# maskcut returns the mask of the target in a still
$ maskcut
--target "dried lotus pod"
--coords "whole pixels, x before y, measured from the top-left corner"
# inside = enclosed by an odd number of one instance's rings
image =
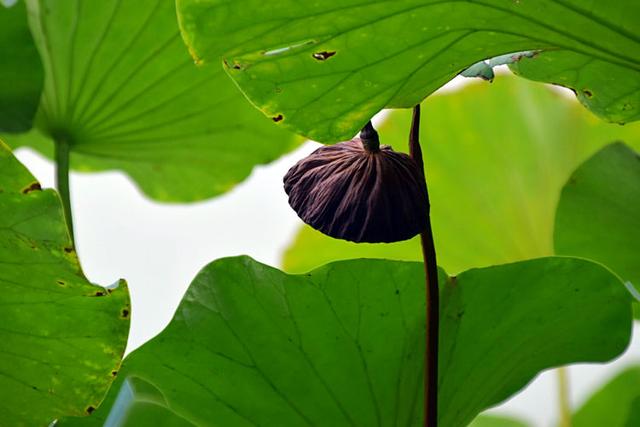
[[[333,145],[321,147],[292,167],[284,177],[284,188],[289,197],[289,203],[303,221],[319,231],[332,237],[357,242],[380,243],[406,240],[424,231],[427,223],[428,207],[427,189],[420,170],[412,159],[406,154],[393,151],[390,146],[380,146],[375,131],[370,125],[364,129],[359,138]]]

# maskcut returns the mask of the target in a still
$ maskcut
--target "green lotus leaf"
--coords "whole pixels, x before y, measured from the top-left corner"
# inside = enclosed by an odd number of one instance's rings
[[[2,346],[0,353],[0,411],[3,425],[20,426],[46,426],[59,417],[87,415],[97,408],[118,371],[127,340],[130,317],[130,304],[126,283],[121,280],[116,288],[105,288],[92,285],[83,274],[67,230],[59,197],[54,190],[41,190],[37,181],[13,156],[7,147],[0,141],[0,306],[0,339]]]
[[[19,2],[9,8],[0,1],[0,52],[2,52],[2,64],[0,68],[0,132],[14,132],[25,131],[31,128],[33,119],[36,113],[43,85],[43,71],[39,56],[27,23],[27,17],[24,2]]]
[[[194,425],[227,427],[265,425],[367,426],[422,425],[422,382],[425,314],[423,266],[419,263],[378,260],[355,260],[332,263],[304,275],[289,275],[245,257],[218,260],[205,267],[193,281],[169,326],[160,334],[125,358],[119,381],[112,389],[106,401],[115,402],[124,379],[131,376],[145,381],[161,394],[165,407]],[[622,352],[629,343],[632,322],[629,296],[618,278],[602,266],[585,260],[551,257],[466,272],[451,278],[441,271],[440,425],[451,427],[465,426],[486,408],[500,403],[527,384],[539,371],[566,363],[609,360]],[[94,416],[82,420],[66,419],[60,425],[101,425],[108,416],[121,415],[121,406],[105,403]]]
[[[518,75],[533,80],[547,82],[567,87],[572,89],[581,103],[595,114],[604,120],[621,124],[640,120],[640,70],[632,69],[595,58],[591,56],[574,52],[558,51],[551,51],[542,53],[531,58],[523,58],[518,62],[510,63],[510,68]]]
[[[577,410],[572,419],[572,425],[576,427],[597,427],[605,425],[611,427],[631,427],[640,425],[640,367],[632,366],[621,372],[599,390]]]
[[[330,142],[349,139],[376,113],[384,108],[412,107],[456,75],[478,61],[504,54],[530,50],[556,50],[592,58],[636,78],[635,90],[640,69],[640,3],[623,0],[584,3],[578,0],[505,1],[501,0],[466,1],[417,0],[377,1],[347,0],[324,0],[312,2],[281,0],[276,4],[255,0],[177,0],[182,32],[195,61],[222,65],[253,103],[268,116],[277,119],[279,124],[317,141]],[[601,86],[600,75],[592,74],[594,85]]]
[[[71,167],[82,171],[119,169],[131,176],[145,194],[160,201],[173,202],[197,201],[223,193],[247,177],[255,165],[268,163],[296,146],[300,139],[275,127],[250,106],[220,67],[195,66],[180,37],[173,2],[164,0],[119,1],[88,2],[84,1],[27,0],[31,27],[46,71],[44,92],[37,116],[37,130],[17,138],[6,137],[6,141],[14,147],[28,145],[50,155],[53,140],[71,145]]]

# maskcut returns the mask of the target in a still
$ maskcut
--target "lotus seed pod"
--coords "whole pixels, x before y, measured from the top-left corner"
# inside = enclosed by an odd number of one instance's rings
[[[355,242],[380,243],[406,240],[424,231],[427,223],[428,206],[425,182],[415,162],[406,154],[393,151],[390,146],[380,146],[374,129],[372,134],[365,128],[359,138],[320,148],[291,168],[284,178],[284,188],[289,197],[289,203],[303,221],[319,231],[332,237]]]

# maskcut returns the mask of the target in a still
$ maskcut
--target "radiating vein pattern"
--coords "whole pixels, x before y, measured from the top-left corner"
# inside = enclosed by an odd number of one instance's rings
[[[149,196],[166,201],[189,201],[203,199],[226,191],[249,174],[254,165],[270,162],[295,146],[294,136],[279,129],[252,107],[218,66],[195,66],[180,36],[173,2],[162,0],[92,2],[88,0],[28,0],[30,25],[46,70],[45,87],[37,122],[39,132],[49,139],[65,140],[71,145],[73,166],[86,170],[121,169],[128,173]],[[34,138],[26,143],[41,147]]]
[[[640,3],[620,0],[607,3],[570,0],[513,1],[489,0],[402,0],[395,1],[325,0],[310,4],[287,0],[274,5],[252,0],[177,0],[183,35],[196,60],[213,63],[223,60],[226,70],[252,101],[268,116],[283,115],[282,125],[317,140],[329,142],[350,138],[374,113],[385,107],[411,107],[465,68],[479,60],[510,52],[536,49],[565,51],[594,58],[636,76],[640,75]],[[330,56],[317,55],[323,52],[331,52]]]

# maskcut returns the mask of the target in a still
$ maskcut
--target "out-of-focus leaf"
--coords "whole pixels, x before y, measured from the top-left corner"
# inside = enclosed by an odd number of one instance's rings
[[[586,55],[574,52],[560,51],[544,52],[532,58],[526,58],[510,65],[511,70],[517,74],[528,79],[561,85],[572,89],[581,103],[595,114],[604,120],[622,124],[640,119],[640,69],[621,66]]]
[[[635,366],[625,370],[600,389],[584,404],[576,411],[571,422],[574,427],[632,427],[640,425],[640,367]]]
[[[179,35],[174,2],[165,0],[109,1],[92,2],[81,0],[27,0],[31,25],[46,71],[45,88],[37,119],[38,130],[20,138],[6,138],[14,146],[26,144],[51,153],[51,139],[63,140],[71,145],[71,166],[80,170],[120,169],[130,175],[148,196],[161,201],[179,202],[201,200],[224,192],[247,177],[256,164],[268,163],[294,147],[298,139],[276,127],[252,108],[219,66],[195,66]]]
[[[422,382],[424,338],[424,272],[421,263],[374,260],[356,260],[333,263],[303,275],[288,275],[245,257],[217,260],[202,270],[191,285],[170,325],[160,335],[130,354],[124,362],[120,379],[131,375],[146,380],[161,392],[169,409],[193,424],[226,427],[264,425],[293,426],[308,425],[325,426],[422,425]],[[630,341],[631,322],[629,298],[620,280],[602,266],[585,260],[566,258],[547,258],[464,272],[456,278],[440,273],[441,295],[440,424],[449,427],[465,427],[479,412],[506,399],[529,382],[540,370],[577,361],[606,361],[621,353]],[[108,415],[110,405],[105,403],[94,416],[82,420],[64,419],[61,425],[100,425]],[[115,386],[106,401],[113,402],[119,390]]]
[[[640,286],[640,156],[630,148],[622,143],[615,143],[604,148],[583,163],[570,177],[563,188],[556,215],[555,232],[555,245],[557,253],[575,255],[591,259],[605,264],[624,279],[630,281],[636,286]]]
[[[530,427],[527,423],[518,419],[491,415],[480,415],[470,423],[468,427]]]
[[[640,2],[624,0],[601,2],[570,0],[505,1],[501,0],[463,1],[415,0],[375,1],[349,0],[323,0],[308,2],[281,0],[276,3],[253,0],[177,0],[183,36],[196,60],[217,64],[223,62],[226,70],[254,104],[270,117],[282,117],[279,123],[315,140],[329,142],[349,139],[381,108],[412,107],[464,69],[481,60],[512,52],[543,49],[576,52],[638,76],[640,67]]]
[[[9,426],[45,426],[55,419],[67,415],[88,415],[98,406],[117,373],[127,340],[130,314],[128,290],[124,281],[120,281],[118,288],[105,289],[90,284],[83,274],[68,234],[59,197],[53,190],[41,190],[37,181],[13,156],[7,147],[0,141],[0,343],[0,404],[1,424]]]
[[[27,16],[24,1],[8,7],[0,3],[0,51],[1,55],[0,70],[0,132],[18,132],[30,129],[38,106],[43,85],[43,71],[39,56],[27,23]]]
[[[562,187],[579,164],[600,148],[614,140],[621,139],[640,150],[640,125],[636,123],[623,126],[604,123],[582,109],[575,100],[564,97],[552,88],[512,77],[503,76],[490,85],[480,82],[467,86],[460,91],[431,97],[423,105],[423,122],[421,135],[431,202],[432,218],[439,264],[452,273],[470,268],[498,264],[554,254],[553,227],[556,208]],[[422,259],[418,240],[387,245],[357,245],[331,239],[305,227],[284,254],[283,265],[287,271],[302,272],[336,259],[374,257],[415,260]],[[382,143],[391,145],[398,150],[405,150],[410,119],[407,112],[395,111],[379,129]]]

